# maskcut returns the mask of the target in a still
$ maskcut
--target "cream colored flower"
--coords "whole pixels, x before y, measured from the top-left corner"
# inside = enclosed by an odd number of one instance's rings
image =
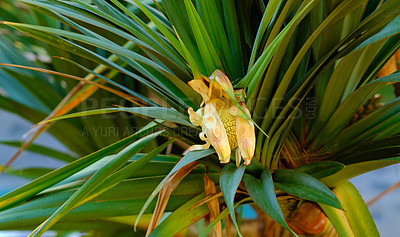
[[[251,159],[254,155],[255,145],[255,135],[254,126],[251,120],[246,120],[238,115],[242,112],[235,104],[229,96],[234,94],[236,99],[248,116],[251,116],[243,100],[244,91],[242,89],[234,90],[230,81],[226,75],[218,69],[209,78],[205,77],[199,79],[195,79],[189,82],[189,85],[198,93],[202,96],[203,100],[201,104],[201,108],[195,112],[191,107],[188,111],[191,123],[197,126],[201,126],[202,131],[198,136],[207,143],[203,145],[194,145],[189,147],[188,151],[207,149],[211,144],[217,152],[221,164],[230,162],[231,150],[236,149],[236,164],[239,165],[242,157],[246,166],[250,163]]]

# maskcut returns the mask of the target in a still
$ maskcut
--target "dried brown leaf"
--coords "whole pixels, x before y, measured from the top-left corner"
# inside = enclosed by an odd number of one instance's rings
[[[197,162],[193,162],[183,167],[177,171],[169,178],[161,189],[159,195],[155,209],[153,213],[153,215],[147,230],[146,236],[148,236],[157,226],[161,219],[163,215],[169,199],[171,194],[179,184],[186,175],[188,175],[198,164]]]

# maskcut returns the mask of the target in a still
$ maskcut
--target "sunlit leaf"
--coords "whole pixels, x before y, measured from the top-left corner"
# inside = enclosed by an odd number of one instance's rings
[[[129,108],[120,107],[116,108],[110,108],[94,110],[75,113],[62,116],[47,121],[45,122],[50,122],[63,119],[100,114],[118,112],[126,112],[135,114],[148,117],[160,119],[167,121],[174,122],[185,125],[193,127],[193,126],[188,120],[187,116],[173,109],[161,107],[133,107]]]

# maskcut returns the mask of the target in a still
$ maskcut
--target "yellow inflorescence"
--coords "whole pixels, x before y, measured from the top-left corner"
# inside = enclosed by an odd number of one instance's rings
[[[202,131],[199,135],[200,139],[206,142],[204,145],[193,145],[186,151],[202,150],[213,146],[218,155],[219,159],[221,163],[226,163],[230,162],[231,153],[233,149],[236,149],[236,165],[240,165],[242,158],[244,159],[244,164],[248,165],[254,155],[255,145],[255,137],[254,126],[251,120],[241,118],[240,111],[244,111],[250,117],[250,113],[246,107],[244,99],[245,93],[240,89],[235,91],[228,77],[217,69],[209,78],[204,77],[190,81],[189,85],[202,96],[203,100],[200,109],[195,112],[192,108],[188,109],[190,120],[195,126],[202,126]],[[234,97],[236,101],[231,100]]]
[[[236,132],[236,116],[233,115],[229,113],[229,107],[225,105],[226,106],[220,107],[222,108],[217,108],[217,111],[223,124],[228,137],[229,144],[231,149],[234,149],[238,147],[238,144]]]

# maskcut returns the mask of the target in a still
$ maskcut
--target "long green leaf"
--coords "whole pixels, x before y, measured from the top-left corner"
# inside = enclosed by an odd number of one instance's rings
[[[294,170],[284,169],[279,169],[275,171],[274,182],[276,188],[299,197],[309,200],[321,203],[332,206],[339,209],[342,209],[342,206],[336,196],[326,186],[316,179],[308,175]]]
[[[156,124],[148,124],[150,125],[142,129],[136,133],[122,140],[100,150],[84,157],[39,178],[15,190],[0,197],[0,210],[3,210],[11,206],[26,200],[29,198],[64,179],[88,166],[119,149],[125,145],[145,134],[157,126]]]
[[[122,182],[93,200],[82,205],[76,208],[70,212],[62,219],[57,223],[69,223],[79,221],[100,221],[105,218],[108,218],[131,215],[137,215],[145,202],[147,197],[163,177],[158,176],[152,176],[128,179]],[[2,212],[0,219],[0,229],[27,229],[34,228],[42,222],[70,197],[76,191],[76,187],[72,186],[64,190],[50,190],[21,205]],[[172,197],[166,208],[168,212],[173,211],[181,206],[188,201],[202,192],[204,174],[189,174],[180,184],[172,194]],[[210,174],[210,178],[214,180],[218,178],[215,174]],[[156,202],[152,202],[150,207],[154,208]],[[131,219],[129,225],[134,225]],[[134,228],[131,228],[132,233]],[[152,212],[145,212],[147,214]]]
[[[337,232],[342,236],[366,236],[370,237],[380,236],[378,231],[365,203],[361,196],[353,185],[349,182],[345,182],[334,189],[333,190],[343,205],[344,211],[340,210],[332,210],[329,206],[321,205],[321,206],[331,220]]]
[[[400,73],[395,73],[390,75],[377,79],[353,92],[350,96],[345,99],[336,110],[329,118],[326,124],[321,130],[315,138],[315,142],[312,144],[313,149],[320,146],[330,139],[336,135],[345,127],[357,110],[359,108],[370,98],[378,91],[386,85],[395,82],[400,81]]]
[[[59,151],[45,146],[34,144],[33,144],[26,150],[28,151],[43,155],[67,162],[72,162],[76,160],[77,158],[64,152]],[[0,144],[6,145],[14,147],[20,147],[22,143],[21,141],[0,141]]]
[[[76,207],[80,203],[97,187],[103,182],[105,178],[119,168],[135,154],[138,152],[148,143],[164,131],[161,131],[147,136],[133,143],[124,149],[120,152],[109,162],[97,172],[77,191],[55,212],[44,222],[32,232],[29,236],[40,236],[71,210]]]
[[[330,161],[323,161],[319,162],[316,162],[301,166],[296,168],[297,171],[313,176],[314,178],[319,179],[332,175],[338,172],[343,169],[345,165],[338,162]]]
[[[170,144],[176,140],[172,139],[166,142],[149,153],[129,164],[108,177],[88,195],[85,199],[80,202],[84,203],[98,196],[117,185],[123,180],[129,177],[134,174],[145,166],[155,157],[162,151]]]
[[[38,31],[30,31],[20,27],[13,26],[18,29],[22,31],[29,35],[30,35],[47,43],[63,49],[72,53],[91,60],[100,64],[106,65],[111,68],[126,74],[137,80],[147,86],[153,90],[162,94],[162,90],[153,84],[141,77],[122,67],[108,59],[105,58],[81,46],[57,36],[51,34],[45,33]],[[127,48],[132,45],[128,43],[126,44]]]
[[[157,27],[169,41],[181,55],[184,55],[184,53],[179,42],[175,36],[169,31],[165,25],[161,22],[146,8],[144,4],[137,0],[133,0],[137,5],[146,15]]]
[[[7,174],[8,174],[29,179],[29,180],[33,180],[38,178],[44,175],[53,171],[53,169],[45,168],[33,168],[15,169],[8,168],[3,171]],[[3,166],[0,166],[0,168],[3,168]]]
[[[196,41],[207,70],[207,75],[209,75],[217,69],[222,68],[222,64],[220,60],[216,50],[197,12],[193,4],[190,0],[184,0],[185,5]]]
[[[254,202],[268,215],[274,220],[286,229],[290,231],[293,235],[297,236],[290,228],[287,224],[284,218],[276,197],[275,192],[274,185],[271,174],[268,168],[263,171],[261,175],[261,179],[258,179],[249,174],[245,174],[243,179],[247,190]]]
[[[238,232],[239,236],[241,236],[238,224],[237,225],[234,207],[234,199],[236,192],[237,189],[242,179],[245,170],[245,166],[243,165],[237,168],[232,164],[226,164],[222,170],[220,178],[220,186],[231,217],[234,224]]]
[[[245,59],[245,55],[242,44],[244,40],[240,33],[239,16],[237,9],[236,3],[234,1],[224,0],[222,2],[223,13],[225,21],[225,25],[227,37],[229,41],[233,56],[234,64],[230,66],[233,66],[237,68],[235,70],[240,74],[233,75],[229,72],[227,72],[230,78],[234,79],[239,78],[243,76],[245,70],[244,66],[245,62],[244,57]],[[226,65],[225,61],[222,62]],[[221,46],[225,48],[227,46]],[[228,65],[227,68],[231,68]]]
[[[319,153],[329,153],[336,150],[340,146],[342,149],[354,146],[354,145],[366,140],[371,139],[380,132],[383,132],[385,127],[391,124],[397,124],[399,118],[398,109],[400,105],[400,98],[398,98],[383,106],[364,118],[357,122],[349,126],[344,129],[332,139],[326,142],[324,146],[320,149]]]
[[[261,45],[262,42],[268,26],[271,22],[278,8],[281,3],[280,1],[269,1],[266,9],[264,12],[263,17],[259,26],[252,50],[249,65],[247,70],[251,69],[254,64],[256,57],[259,52],[259,48],[262,48]]]
[[[193,127],[193,125],[189,122],[187,117],[181,113],[175,110],[170,108],[158,107],[133,107],[129,108],[121,107],[116,108],[108,108],[79,112],[62,116],[52,119],[51,119],[46,122],[51,122],[63,119],[70,118],[85,116],[117,112],[126,112],[135,114],[147,117],[161,119],[167,121],[173,122]]]
[[[378,169],[392,165],[397,164],[400,162],[400,156],[396,156],[398,157],[394,157],[386,159],[381,160],[377,160],[362,162],[357,163],[348,165],[340,171],[330,176],[326,177],[320,180],[324,183],[324,184],[331,188],[335,187],[340,184],[352,178],[365,173]]]
[[[181,39],[180,39],[196,63],[199,70],[202,74],[206,75],[207,73],[204,62],[203,61],[192,30],[184,2],[184,0],[163,0],[162,3],[165,10],[165,13],[171,23],[175,29],[175,30]],[[183,55],[185,54],[181,49],[180,54]],[[172,45],[174,43],[170,40]]]
[[[385,38],[395,35],[400,33],[400,17],[397,17],[383,28],[380,32],[374,35],[362,43],[356,48],[353,50],[355,51],[361,48],[378,41]]]
[[[139,61],[147,64],[158,69],[160,66],[147,58],[127,49],[124,48],[110,41],[106,41],[87,36],[72,32],[47,27],[18,23],[6,22],[2,22],[11,26],[26,32],[35,31],[45,32],[49,34],[53,34],[65,37],[95,46],[109,51],[118,55],[122,55]]]
[[[335,111],[339,107],[341,102],[349,96],[349,92],[353,92],[359,83],[365,71],[368,67],[373,57],[382,45],[381,41],[380,44],[376,44],[369,46],[362,50],[357,51],[345,56],[335,68],[329,79],[321,97],[318,104],[318,113],[307,136],[308,142],[314,136],[329,119]],[[359,99],[363,97],[355,97]],[[366,95],[365,99],[368,99]]]
[[[392,136],[386,138],[378,139],[361,143],[345,151],[334,154],[332,154],[329,158],[337,161],[342,162],[347,165],[355,163],[369,161],[394,157],[398,155],[400,151],[400,135]]]

